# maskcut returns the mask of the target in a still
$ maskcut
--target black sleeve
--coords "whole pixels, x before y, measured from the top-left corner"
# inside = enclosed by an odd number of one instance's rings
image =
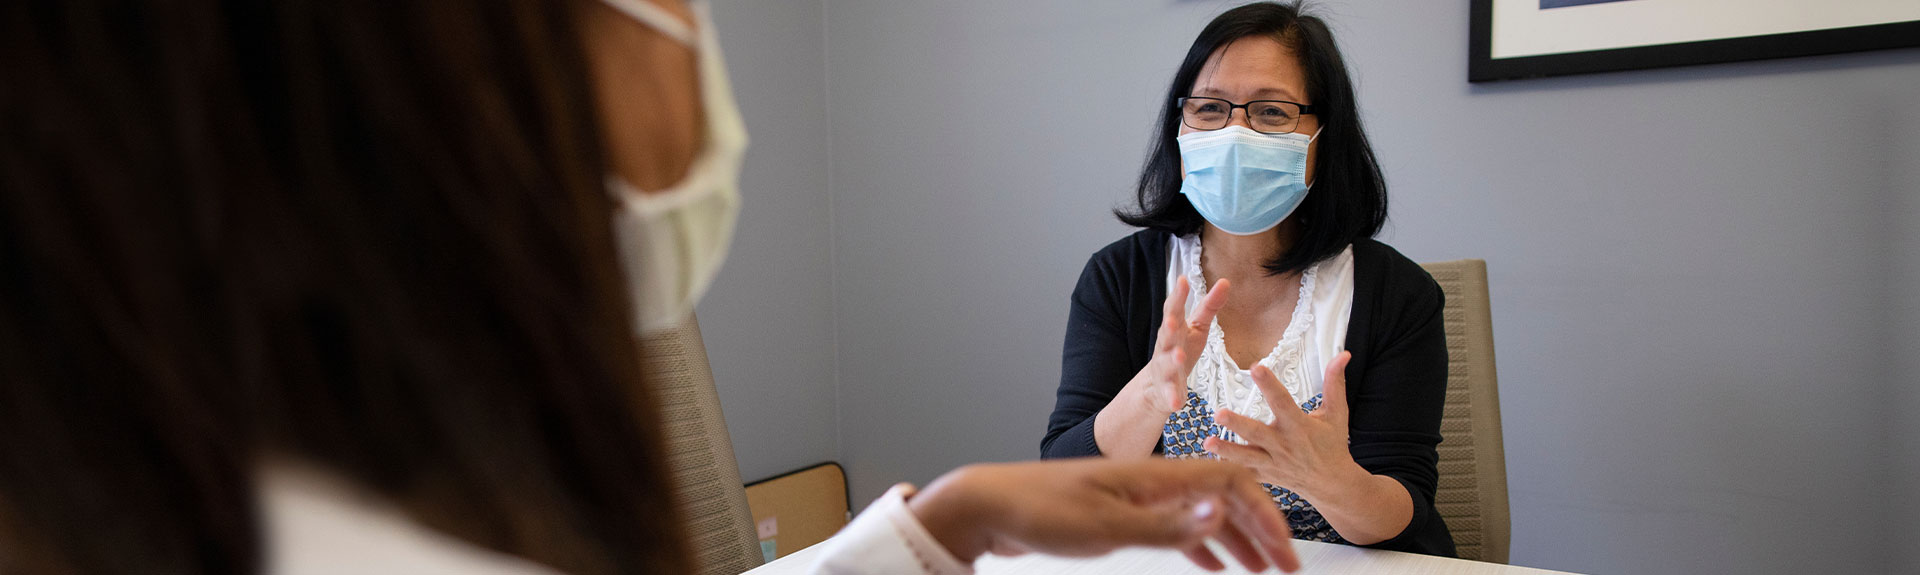
[[[1447,383],[1448,362],[1443,319],[1444,295],[1432,278],[1410,261],[1392,274],[1394,279],[1382,293],[1373,322],[1378,330],[1370,338],[1371,357],[1355,357],[1353,363],[1366,365],[1362,381],[1349,387],[1350,423],[1350,452],[1358,464],[1374,474],[1389,476],[1399,481],[1410,493],[1414,512],[1407,528],[1397,536],[1367,547],[1451,555],[1452,543],[1434,509],[1440,429]]]
[[[1134,375],[1120,299],[1119,277],[1101,255],[1097,254],[1085,267],[1072,294],[1064,345],[1062,367],[1056,402],[1041,447],[1041,457],[1045,459],[1101,455],[1094,436],[1095,415],[1109,403]]]

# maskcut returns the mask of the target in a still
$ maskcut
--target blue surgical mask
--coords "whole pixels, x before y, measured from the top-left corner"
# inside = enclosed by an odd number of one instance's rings
[[[1304,178],[1309,146],[1319,133],[1311,137],[1298,133],[1264,134],[1236,124],[1222,129],[1188,134],[1177,137],[1185,172],[1181,191],[1201,215],[1222,231],[1237,235],[1252,235],[1273,229],[1296,209],[1304,199],[1310,186]]]

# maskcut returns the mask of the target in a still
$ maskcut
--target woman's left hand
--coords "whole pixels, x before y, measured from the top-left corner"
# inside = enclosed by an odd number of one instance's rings
[[[1292,490],[1310,498],[1324,486],[1348,485],[1372,475],[1354,461],[1349,450],[1348,409],[1346,398],[1345,369],[1351,357],[1351,352],[1343,352],[1329,364],[1325,378],[1322,404],[1312,413],[1304,413],[1274,374],[1264,366],[1255,366],[1252,375],[1275,417],[1271,424],[1222,409],[1215,414],[1215,422],[1248,442],[1244,445],[1214,437],[1205,440],[1204,448],[1224,459],[1247,465],[1261,481]]]

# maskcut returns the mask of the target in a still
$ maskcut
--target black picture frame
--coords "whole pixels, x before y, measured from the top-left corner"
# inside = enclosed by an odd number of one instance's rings
[[[1556,76],[1818,55],[1920,46],[1920,20],[1756,36],[1569,53],[1495,59],[1491,57],[1494,0],[1471,0],[1468,80],[1475,83]]]

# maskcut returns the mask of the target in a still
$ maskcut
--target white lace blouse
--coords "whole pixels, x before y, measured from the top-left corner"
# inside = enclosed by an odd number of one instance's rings
[[[1324,373],[1328,362],[1344,349],[1354,292],[1353,255],[1351,245],[1336,256],[1309,268],[1302,275],[1299,296],[1288,326],[1271,352],[1258,362],[1274,372],[1292,396],[1293,404],[1305,404],[1322,393]],[[1216,319],[1211,327],[1207,342],[1188,381],[1188,390],[1214,409],[1222,408],[1269,423],[1274,416],[1248,370],[1240,370],[1226,351],[1225,336]],[[1196,312],[1207,287],[1200,265],[1202,250],[1199,234],[1172,238],[1167,280],[1170,293],[1183,273],[1190,283],[1188,314]]]

